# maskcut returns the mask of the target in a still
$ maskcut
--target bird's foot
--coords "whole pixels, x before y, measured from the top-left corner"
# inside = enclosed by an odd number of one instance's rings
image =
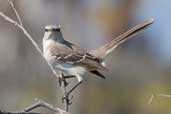
[[[75,76],[74,75],[70,75],[66,76],[62,75],[64,76],[58,78],[60,79],[57,81],[59,81],[59,85],[62,86],[63,83],[65,87],[70,83],[66,81],[68,80],[66,79],[75,78]]]
[[[63,86],[62,85],[65,87],[70,83],[65,80],[67,79],[63,77],[59,77],[58,83],[59,81],[59,86]]]

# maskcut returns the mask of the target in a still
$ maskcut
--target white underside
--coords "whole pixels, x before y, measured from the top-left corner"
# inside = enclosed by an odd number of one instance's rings
[[[80,83],[81,80],[82,82],[82,77],[87,71],[87,69],[83,67],[79,66],[72,66],[74,65],[67,64],[63,63],[65,64],[55,64],[53,65],[55,69],[62,71],[65,73],[69,74],[70,75],[75,75]]]

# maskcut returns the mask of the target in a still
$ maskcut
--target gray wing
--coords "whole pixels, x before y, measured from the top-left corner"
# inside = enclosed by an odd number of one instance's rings
[[[77,46],[72,44],[68,45],[64,45],[60,44],[58,45],[51,46],[51,48],[49,49],[52,56],[55,56],[56,61],[61,63],[65,63],[69,64],[82,66],[92,69],[106,69],[101,65],[102,59],[100,59],[88,53],[87,51],[82,49]]]

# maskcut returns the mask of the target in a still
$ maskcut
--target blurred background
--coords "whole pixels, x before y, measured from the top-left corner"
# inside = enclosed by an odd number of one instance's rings
[[[65,39],[70,41],[86,49],[94,49],[108,42],[125,31],[137,24],[142,22],[146,19],[151,17],[155,18],[155,23],[143,32],[132,39],[119,46],[114,52],[107,57],[106,62],[109,72],[102,72],[107,78],[106,80],[102,80],[88,73],[84,78],[84,83],[76,90],[70,112],[74,114],[142,114],[170,114],[171,110],[171,98],[156,97],[149,106],[148,101],[152,94],[171,94],[171,33],[170,28],[171,24],[170,20],[171,16],[169,12],[171,9],[170,5],[171,1],[169,0],[13,0],[16,8],[21,16],[24,26],[42,49],[42,40],[45,25],[50,24],[60,24],[64,35]],[[0,109],[11,111],[21,110],[34,102],[34,98],[39,98],[51,104],[56,105],[62,108],[61,99],[62,94],[57,80],[46,63],[34,47],[21,30],[10,24],[0,17]],[[7,15],[16,20],[14,13],[7,0],[0,0],[0,11],[4,12]]]

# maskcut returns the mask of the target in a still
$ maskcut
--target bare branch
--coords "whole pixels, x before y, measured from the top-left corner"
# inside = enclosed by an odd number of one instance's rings
[[[72,96],[70,100],[69,98],[69,94],[67,94],[67,91],[66,86],[68,85],[66,81],[66,78],[64,78],[63,73],[60,77],[50,63],[45,59],[43,53],[33,38],[23,26],[21,19],[21,16],[20,18],[19,14],[16,9],[12,1],[10,0],[8,0],[17,18],[18,22],[14,20],[8,16],[4,14],[4,13],[0,11],[0,15],[3,19],[19,28],[22,32],[23,30],[24,35],[29,39],[36,49],[46,61],[54,74],[59,80],[59,82],[60,82],[62,86],[61,87],[63,91],[64,97],[62,98],[65,104],[65,108],[67,112],[69,108],[69,104],[70,106],[72,102],[71,103]],[[37,103],[38,104],[33,104],[31,108],[30,106],[30,109],[25,110],[28,111],[38,107],[45,107],[52,110],[54,108],[50,105],[48,105],[44,102],[39,102],[39,104]],[[60,80],[61,79],[63,80]]]
[[[19,26],[20,26],[18,23],[6,15],[2,12],[0,10],[0,16],[5,20],[13,24],[18,27]]]
[[[158,94],[159,97],[162,97],[171,98],[171,95],[165,94]]]
[[[57,112],[51,113],[47,113],[33,112],[19,112],[5,111],[1,111],[0,109],[0,114],[69,114],[67,113],[62,113],[58,112],[56,113]]]
[[[148,104],[151,104],[154,99],[154,98],[159,97],[171,98],[171,95],[167,94],[156,94],[158,95],[152,94],[148,102]]]
[[[0,110],[0,114],[48,114],[48,113],[35,113],[35,112],[9,112],[9,111],[2,111]],[[49,114],[51,114],[49,113]]]
[[[15,13],[19,23],[21,26],[23,25],[20,17],[19,14],[16,9],[13,2],[10,0],[7,1],[11,4],[10,5],[12,8],[14,12]]]
[[[42,107],[50,110],[56,113],[57,114],[70,114],[70,113],[63,110],[59,108],[55,107],[54,106],[43,101],[39,99],[37,99],[37,102],[30,106],[26,108],[23,112],[29,112],[39,107]]]
[[[12,19],[8,16],[4,14],[4,13],[0,11],[0,16],[5,20],[11,23],[12,24],[13,24],[17,27],[23,31],[23,32],[31,42],[39,53],[40,53],[43,58],[44,58],[44,56],[41,50],[37,44],[34,40],[33,38],[24,27],[17,22]],[[47,62],[54,74],[55,75],[58,77],[59,77],[56,72],[51,65]],[[13,5],[13,9],[15,9],[16,10],[14,6]],[[21,19],[20,16],[19,18]],[[10,2],[12,2],[11,0]]]
[[[40,53],[43,58],[44,58],[44,56],[41,50],[37,44],[32,37],[24,27],[9,17],[2,12],[0,10],[0,16],[5,20],[11,23],[12,24],[13,24],[17,27],[23,31],[23,32],[31,42],[39,53]],[[47,62],[52,71],[53,71],[54,75],[57,75],[55,76],[59,77],[56,72],[51,65]]]
[[[64,76],[62,72],[60,72],[60,77],[59,82],[62,89],[63,95],[64,95],[62,99],[62,102],[66,105],[64,106],[66,111],[70,110],[69,109],[69,105],[71,105],[70,98],[69,100],[69,95],[67,95],[67,91],[66,87],[68,84],[68,82],[67,82],[65,77]]]
[[[148,102],[148,104],[151,104],[154,98],[154,94],[152,94]]]
[[[30,106],[24,109],[26,110],[22,111],[14,112],[10,112],[8,111],[9,112],[3,111],[0,110],[0,114],[70,114],[70,113],[59,108],[55,107],[54,106],[47,103],[39,99],[35,99],[37,100],[36,103],[35,103]],[[40,107],[53,111],[50,113],[46,113],[32,112],[34,109],[39,108]]]

